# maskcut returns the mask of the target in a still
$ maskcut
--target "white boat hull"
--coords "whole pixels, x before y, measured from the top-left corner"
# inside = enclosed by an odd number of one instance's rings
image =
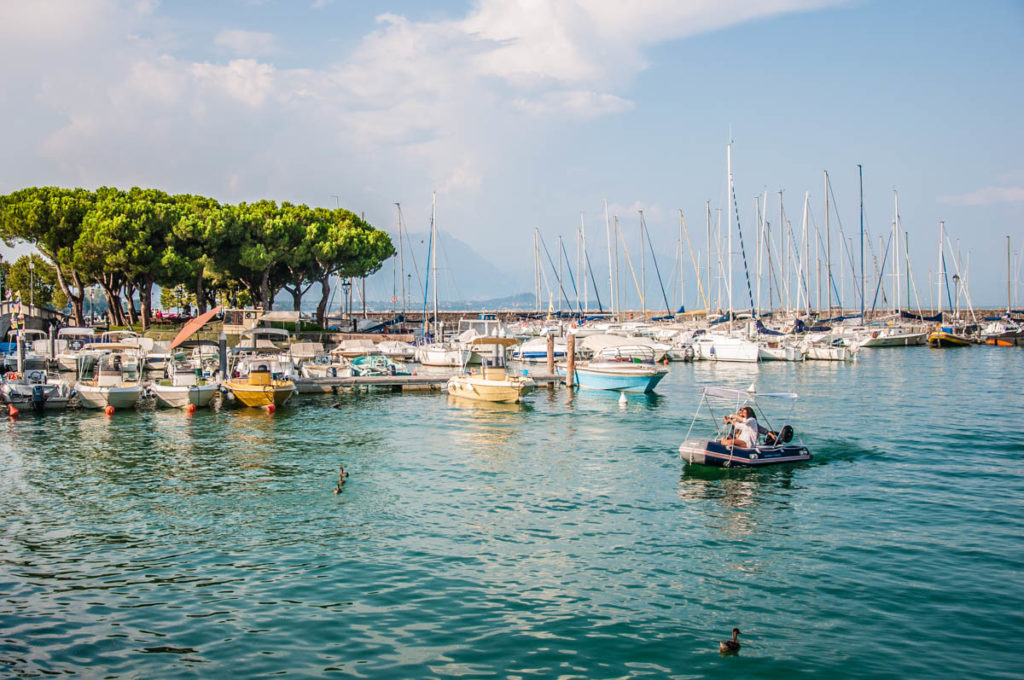
[[[481,376],[455,376],[449,379],[447,386],[447,391],[454,396],[473,400],[500,403],[515,403],[521,401],[523,396],[535,388],[535,382],[529,378],[519,378],[511,376],[504,380],[486,380]]]
[[[75,391],[83,407],[94,409],[102,409],[108,406],[112,406],[116,409],[133,408],[141,397],[142,389],[140,385],[130,385],[115,387],[98,387],[76,382]]]
[[[199,408],[207,407],[219,389],[219,385],[215,383],[204,385],[178,386],[162,386],[154,384],[150,388],[159,405],[168,408],[187,408],[190,404]]]

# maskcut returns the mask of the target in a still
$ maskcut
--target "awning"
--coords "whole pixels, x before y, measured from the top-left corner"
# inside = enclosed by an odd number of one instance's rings
[[[213,309],[206,312],[187,322],[168,347],[168,351],[179,345],[200,329],[220,311],[222,307],[218,306]]]

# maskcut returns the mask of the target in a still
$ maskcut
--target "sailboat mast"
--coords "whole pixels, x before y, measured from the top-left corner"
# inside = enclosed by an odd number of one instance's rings
[[[1008,234],[1006,238],[1007,242],[1007,316],[1011,314],[1012,301],[1011,303],[1011,254],[1010,237]]]
[[[939,323],[942,324],[942,288],[945,277],[945,273],[943,253],[944,225],[944,221],[940,221],[940,228],[939,249],[938,253],[939,261],[938,263],[939,271],[937,286],[938,310]]]
[[[641,247],[640,251],[641,259],[641,296],[642,317],[645,323],[647,319],[646,310],[646,289],[645,266],[645,250],[644,227],[643,210],[638,210],[640,217],[640,235]]]
[[[763,216],[761,208],[760,197],[755,195],[755,223],[757,227],[755,231],[756,258],[756,303],[755,316],[759,317],[761,308],[761,285],[762,263]]]
[[[706,201],[706,220],[707,242],[708,257],[707,262],[707,292],[708,298],[705,305],[706,309],[706,315],[710,315],[710,305],[712,293],[712,252],[710,210],[710,201]]]
[[[864,225],[863,192],[862,165],[858,163],[860,206],[860,296],[861,300],[860,311],[861,323],[865,322],[864,316],[865,308],[865,289],[864,266]]]
[[[611,298],[611,306],[614,318],[616,303],[613,279],[612,246],[611,229],[609,220],[607,200],[605,198],[604,203],[604,208],[606,228],[607,255],[608,259],[608,268],[609,294]]]
[[[583,294],[584,314],[589,314],[589,294],[587,274],[588,259],[586,245],[585,224],[582,210],[580,214],[581,225],[580,229],[582,252],[581,265],[582,269],[580,275],[583,279]]]
[[[893,263],[895,310],[898,311],[902,309],[902,291],[900,285],[899,221],[898,198],[898,194],[894,189],[894,209],[895,213],[894,218],[893,251],[894,256]],[[908,300],[909,303],[909,290],[907,290]]]
[[[436,256],[437,252],[436,219],[436,192],[432,192],[431,240],[432,244],[431,254],[432,262],[433,305],[434,329],[435,333],[437,332],[438,322],[438,301],[437,278],[437,269]]]
[[[805,194],[802,223],[802,235],[804,247],[803,268],[803,283],[805,312],[809,317],[810,313],[809,282],[809,230],[808,223],[809,201],[809,189]]]
[[[732,283],[733,279],[732,264],[732,236],[733,206],[730,198],[732,193],[733,179],[731,167],[731,141],[727,146],[727,167],[728,181],[727,185],[728,223],[727,251],[728,263],[728,279],[727,284],[730,331],[732,327],[733,311]]]
[[[621,302],[619,286],[619,269],[618,246],[620,235],[619,223],[618,216],[614,216],[614,223],[615,250],[614,265],[614,293],[616,302],[615,315],[615,321],[621,321]]]
[[[825,195],[825,219],[826,241],[826,280],[828,307],[829,311],[828,314],[830,318],[832,314],[832,284],[831,261],[830,227],[829,192],[829,183],[827,171],[824,171]]]
[[[402,312],[403,316],[407,314],[406,301],[406,282],[404,268],[403,230],[402,215],[400,203],[395,203],[398,212],[399,250],[399,255],[401,275]]]

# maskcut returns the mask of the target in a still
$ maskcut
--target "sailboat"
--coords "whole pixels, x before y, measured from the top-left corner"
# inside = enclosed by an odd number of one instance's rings
[[[431,262],[433,293],[433,323],[432,332],[434,336],[434,342],[422,345],[416,349],[415,360],[425,366],[448,367],[460,367],[466,364],[470,353],[456,345],[444,343],[438,320],[437,262],[436,197],[436,192],[432,198],[430,249],[429,255]],[[424,299],[424,308],[423,335],[427,335],[426,299]]]
[[[963,328],[959,330],[953,325],[954,318],[949,326],[944,326],[941,321],[943,313],[942,306],[942,298],[943,286],[946,282],[945,259],[943,253],[944,229],[944,220],[940,224],[939,255],[939,292],[938,299],[940,326],[929,334],[927,339],[929,346],[936,348],[965,347],[973,344]],[[959,281],[960,277],[958,273],[954,275],[954,281]],[[959,302],[959,291],[957,291],[957,305]],[[948,283],[946,286],[948,294]]]
[[[1015,319],[1011,316],[1013,312],[1012,307],[1011,261],[1010,238],[1007,235],[1007,302],[1006,313],[1002,318],[994,319],[982,329],[982,343],[997,346],[1024,346],[1024,324],[1019,319]]]

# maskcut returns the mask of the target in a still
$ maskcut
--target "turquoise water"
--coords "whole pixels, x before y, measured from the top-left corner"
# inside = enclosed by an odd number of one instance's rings
[[[67,413],[0,423],[0,675],[165,678],[274,675],[380,678],[1022,677],[1024,624],[1023,352],[1016,349],[977,347],[944,351],[925,348],[865,350],[856,364],[674,365],[655,395],[631,395],[623,406],[616,394],[538,390],[523,407],[476,406],[435,393],[368,393],[299,398],[273,415],[253,409],[212,412]],[[677,454],[705,383],[742,388],[756,381],[759,390],[799,392],[796,423],[816,461],[754,472],[684,469]],[[739,656],[722,658],[716,647],[736,625],[743,631]],[[340,464],[351,472],[342,494],[332,494]]]

